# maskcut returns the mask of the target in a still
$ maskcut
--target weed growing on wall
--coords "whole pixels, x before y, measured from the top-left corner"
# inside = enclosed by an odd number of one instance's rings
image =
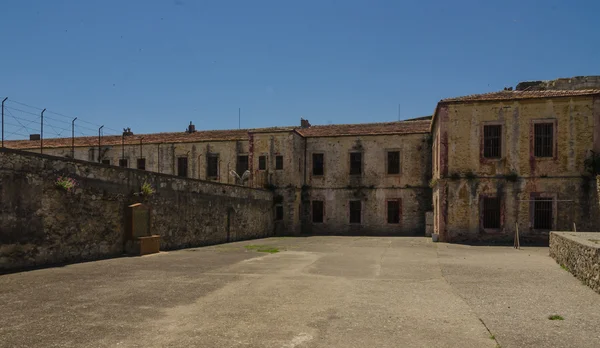
[[[151,185],[148,183],[146,182],[145,181],[141,187],[141,195],[148,197],[154,194],[155,192],[155,191]]]
[[[60,176],[56,181],[55,183],[56,187],[63,189],[68,192],[72,191],[76,188],[77,184],[76,180],[72,178]]]

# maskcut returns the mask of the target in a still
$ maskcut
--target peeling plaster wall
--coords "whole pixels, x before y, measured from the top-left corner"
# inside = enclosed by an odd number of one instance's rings
[[[536,234],[532,229],[532,217],[529,200],[538,192],[554,198],[556,215],[554,229],[571,230],[575,222],[579,228],[592,231],[600,229],[599,215],[591,213],[597,211],[598,199],[591,192],[595,191],[595,182],[589,178],[583,179],[585,172],[583,164],[590,150],[598,147],[598,137],[594,131],[598,128],[600,112],[593,97],[578,97],[537,100],[443,104],[438,111],[438,119],[434,127],[433,138],[438,139],[439,153],[436,163],[439,169],[434,169],[434,177],[437,182],[433,190],[434,210],[434,231],[440,234],[441,241],[471,241],[492,239],[496,240],[511,239],[518,221],[520,234],[525,238],[547,240],[548,232]],[[486,195],[502,197],[503,207],[503,230],[492,235],[482,229],[480,219],[480,199]],[[555,126],[555,156],[551,158],[537,158],[533,156],[533,124],[537,121],[552,122]],[[485,159],[482,155],[482,127],[487,124],[502,124],[502,159]],[[443,143],[447,137],[447,151]]]
[[[268,191],[182,178],[149,172],[5,149],[0,149],[0,191],[2,199],[0,203],[0,270],[12,269],[66,262],[75,262],[122,255],[126,207],[142,199],[134,195],[145,181],[149,183],[157,190],[146,202],[152,207],[151,220],[152,233],[161,235],[161,249],[174,249],[222,243],[230,241],[267,237],[273,235],[273,194]],[[67,192],[54,186],[56,179],[64,174],[77,180],[79,184],[75,192]]]

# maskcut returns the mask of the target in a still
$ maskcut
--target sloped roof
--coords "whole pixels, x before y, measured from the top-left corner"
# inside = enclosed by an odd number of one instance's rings
[[[279,127],[231,130],[204,130],[191,133],[183,132],[140,134],[122,137],[121,135],[109,135],[101,137],[101,146],[114,146],[121,145],[123,140],[126,145],[139,144],[141,139],[143,144],[173,143],[180,143],[210,141],[225,141],[248,140],[249,134],[264,133],[291,132],[295,131],[302,136],[309,137],[344,136],[364,135],[397,134],[428,133],[430,120],[420,120],[418,121],[406,121],[378,123],[312,126],[308,128],[292,127]],[[30,149],[39,148],[40,140],[16,140],[14,141],[5,141],[5,147],[16,149]],[[72,143],[72,138],[49,138],[44,140],[44,148],[53,148],[70,147]],[[76,147],[87,147],[98,146],[98,136],[88,136],[86,137],[76,137],[74,143]]]
[[[297,129],[298,133],[305,137],[321,137],[344,136],[369,135],[398,134],[429,133],[430,120],[417,120],[415,121],[402,121],[378,123],[352,124],[322,125],[317,125],[307,128]]]
[[[511,100],[534,99],[544,98],[567,97],[595,95],[600,95],[600,89],[588,89],[586,90],[554,90],[532,91],[503,91],[481,94],[477,94],[451,98],[442,99],[440,103],[466,102],[481,101],[494,101]]]

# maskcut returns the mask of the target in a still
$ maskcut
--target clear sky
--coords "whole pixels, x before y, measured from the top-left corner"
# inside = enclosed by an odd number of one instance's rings
[[[189,121],[193,121],[198,129],[225,129],[238,127],[238,107],[242,110],[242,128],[299,125],[301,116],[316,124],[376,122],[397,120],[399,103],[401,119],[430,115],[441,98],[500,90],[506,86],[514,86],[520,81],[600,74],[600,1],[515,0],[422,0],[418,1],[382,0],[249,0],[245,1],[135,0],[3,0],[0,9],[0,97],[10,97],[6,105],[13,108],[7,120],[19,134],[29,134],[38,128],[34,116],[17,110],[40,112],[12,102],[17,101],[108,127],[107,134],[130,126],[134,133],[184,130]],[[57,116],[47,121],[57,129],[70,127],[69,119]],[[90,123],[78,123],[90,127],[77,133],[93,134]],[[18,131],[23,123],[30,128]]]

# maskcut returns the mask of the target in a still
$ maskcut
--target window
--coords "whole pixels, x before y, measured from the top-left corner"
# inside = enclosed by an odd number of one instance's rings
[[[128,166],[128,160],[126,159],[119,159],[119,167],[122,167],[127,168]]]
[[[146,170],[146,163],[145,158],[138,158],[137,161],[137,169],[144,170]]]
[[[102,162],[102,164],[105,164],[110,165],[110,159],[103,159]]]
[[[212,178],[214,179],[218,177],[219,156],[214,154],[209,154],[207,157],[207,178]]]
[[[553,123],[535,123],[534,126],[534,157],[553,157],[553,150],[554,146],[553,135],[554,137],[553,128]]]
[[[387,203],[387,222],[390,224],[399,224],[400,222],[400,201],[398,200],[388,200]]]
[[[314,153],[312,156],[313,176],[320,176],[324,175],[324,154],[320,154]]]
[[[501,229],[501,209],[500,198],[496,197],[484,197],[482,200],[482,225],[484,229]]]
[[[362,153],[358,152],[353,152],[351,153],[350,154],[350,175],[361,175],[362,171]]]
[[[181,177],[187,177],[188,175],[188,158],[186,157],[178,157],[178,166],[177,175]]]
[[[350,201],[349,205],[350,211],[350,223],[355,223],[360,224],[361,222],[361,201]]]
[[[247,170],[248,170],[248,155],[238,155],[237,158],[236,171],[240,177],[241,177],[243,173]]]
[[[388,151],[387,154],[387,174],[391,174],[392,175],[396,174],[400,174],[400,152],[398,151]]]
[[[546,197],[543,198],[539,197],[534,199],[533,204],[533,219],[534,229],[548,230],[552,229],[553,221],[553,199]]]
[[[275,208],[275,220],[280,221],[278,220],[283,220],[283,206],[281,205],[276,205]]]
[[[499,158],[501,157],[502,129],[502,125],[485,125],[483,131],[484,139],[484,143],[483,156],[486,158]]]
[[[312,222],[315,223],[323,223],[324,217],[324,202],[322,201],[312,201]]]
[[[283,170],[283,156],[276,156],[276,160],[275,167],[276,170]]]
[[[262,155],[263,156],[259,156],[259,170],[266,170],[266,156]]]

